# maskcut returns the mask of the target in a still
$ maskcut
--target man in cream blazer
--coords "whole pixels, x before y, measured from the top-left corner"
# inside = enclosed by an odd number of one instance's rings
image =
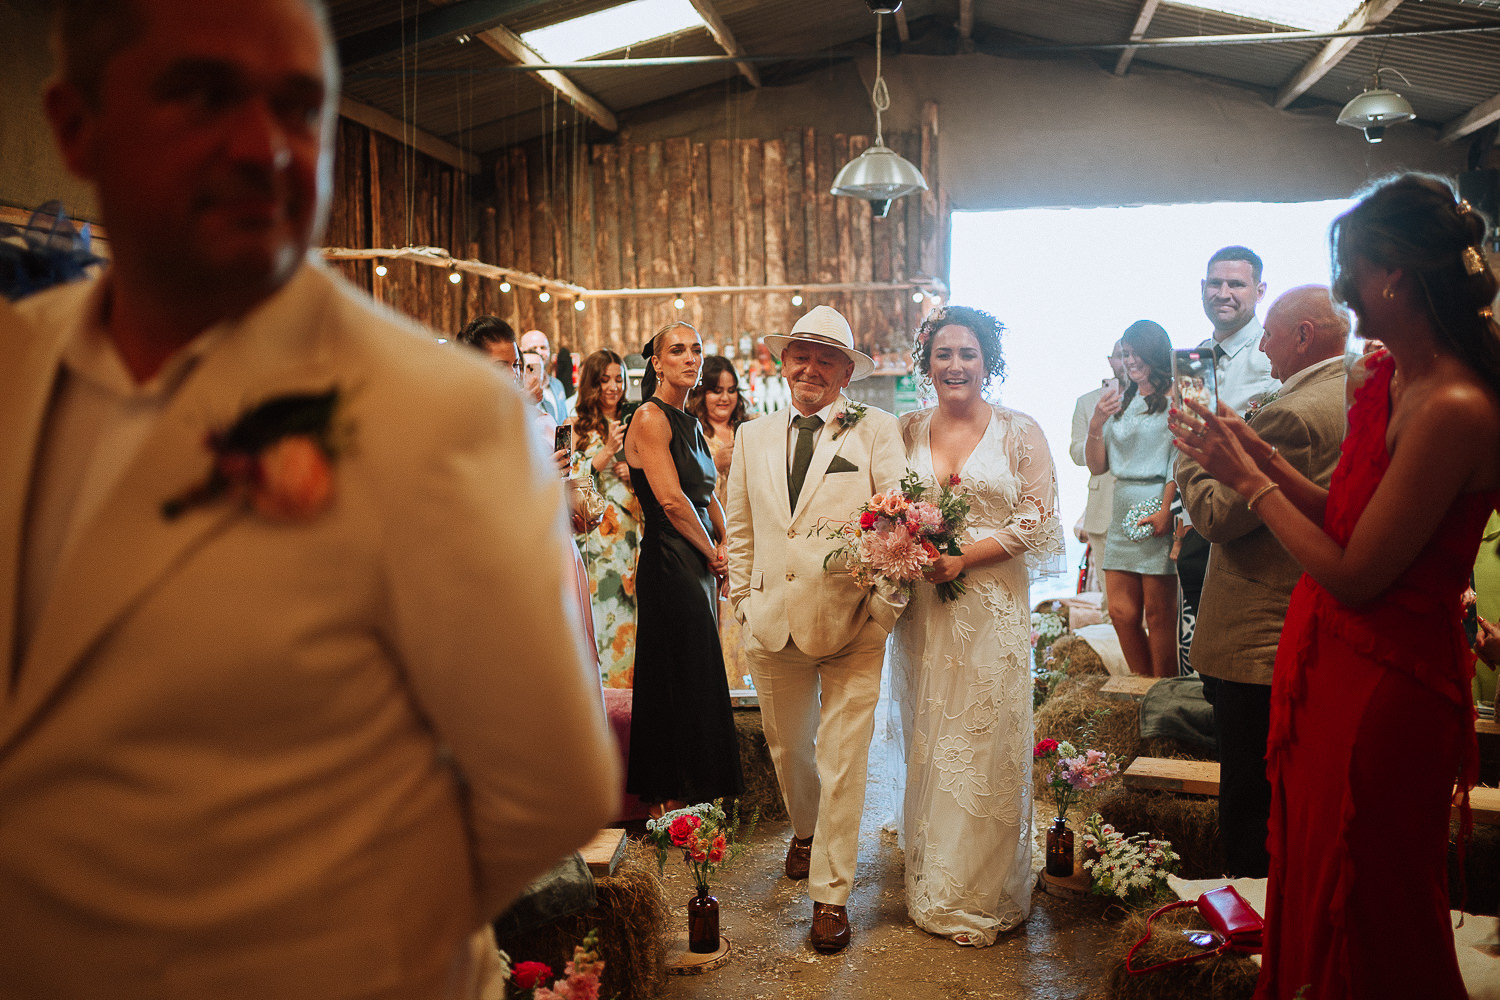
[[[827,521],[845,521],[875,493],[896,488],[907,466],[896,418],[884,411],[850,402],[840,390],[874,370],[871,359],[854,349],[852,332],[842,314],[820,305],[799,320],[789,336],[766,336],[766,345],[780,356],[793,405],[766,417],[741,424],[737,433],[727,492],[731,603],[744,629],[747,658],[760,701],[768,744],[794,829],[785,867],[789,878],[806,878],[814,909],[810,940],[820,952],[837,952],[851,937],[845,907],[853,884],[868,757],[886,640],[900,609],[857,586],[836,564],[824,569],[824,559],[835,543],[818,533]]]
[[[6,1000],[266,998],[451,998],[473,994],[472,939],[528,882],[610,820],[618,798],[618,769],[565,573],[563,504],[555,473],[530,438],[521,399],[493,367],[384,312],[305,257],[325,212],[335,73],[325,26],[301,0],[253,0],[233,5],[153,0],[103,7],[61,2],[61,72],[46,101],[67,165],[95,186],[114,261],[104,276],[22,301],[0,339],[0,749],[0,997]]]
[[[1220,760],[1220,828],[1228,875],[1265,878],[1268,865],[1266,842],[1271,792],[1265,769],[1273,667],[1287,606],[1302,569],[1240,495],[1212,478],[1197,463],[1183,455],[1175,471],[1183,502],[1197,530],[1211,543],[1191,656],[1214,708]],[[1349,322],[1346,313],[1332,304],[1325,286],[1301,286],[1282,295],[1267,313],[1260,348],[1270,361],[1272,376],[1283,384],[1276,396],[1251,412],[1252,428],[1291,465],[1310,480],[1326,487],[1336,466],[1346,426],[1343,357]]]
[[[1098,568],[1104,556],[1105,540],[1112,514],[1114,476],[1108,472],[1089,476],[1085,511],[1078,524],[1079,540],[1089,545],[1089,562],[1088,575],[1096,590],[1101,591],[1101,608],[1107,611],[1107,601],[1103,596],[1103,578]],[[1074,465],[1087,467],[1085,455],[1089,422],[1104,390],[1102,386],[1080,396],[1076,403],[1072,420],[1069,453]],[[1123,342],[1116,340],[1108,357],[1116,387],[1123,384],[1125,374],[1122,354]]]

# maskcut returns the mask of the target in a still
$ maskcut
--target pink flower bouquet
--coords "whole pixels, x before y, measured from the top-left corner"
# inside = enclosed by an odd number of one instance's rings
[[[598,1000],[600,993],[600,981],[605,965],[598,955],[598,930],[589,931],[580,945],[575,946],[573,959],[565,965],[562,978],[555,979],[550,987],[545,984],[552,974],[552,968],[545,963],[534,961],[521,962],[511,966],[507,954],[500,952],[501,958],[508,968],[508,996],[522,1000]]]
[[[940,555],[962,555],[959,539],[970,508],[967,496],[957,490],[961,481],[955,474],[929,499],[930,491],[914,472],[908,472],[896,490],[875,494],[845,522],[832,523],[825,528],[828,537],[841,543],[824,558],[825,570],[833,560],[843,559],[857,583],[900,605],[906,603],[919,580]],[[961,574],[958,578],[937,585],[938,597],[946,602],[965,592]]]
[[[1050,738],[1038,741],[1033,750],[1034,773],[1040,776],[1040,783],[1050,791],[1060,819],[1066,819],[1067,813],[1083,793],[1102,784],[1120,772],[1122,763],[1116,756],[1096,749],[1085,749],[1067,741],[1058,741]],[[1081,737],[1085,741],[1091,737],[1094,719],[1090,719],[1081,729]]]

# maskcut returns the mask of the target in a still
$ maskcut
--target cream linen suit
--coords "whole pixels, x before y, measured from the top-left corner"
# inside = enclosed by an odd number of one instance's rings
[[[26,544],[26,504],[64,343],[100,311],[106,279],[56,290],[23,303],[29,335],[7,326],[0,342],[0,662],[8,683],[0,689],[0,997],[7,999],[435,998],[465,995],[470,975],[466,942],[527,883],[611,818],[619,773],[563,571],[566,539],[558,480],[533,445],[520,398],[487,366],[381,310],[311,262],[250,315],[229,325],[183,384],[93,520],[78,531],[21,655],[17,604]],[[209,464],[204,435],[275,395],[333,388],[342,390],[353,442],[334,464],[334,502],[310,523],[274,523],[224,499],[165,521],[160,504],[203,478]]]
[[[814,836],[808,890],[813,901],[844,905],[852,888],[869,750],[886,638],[900,610],[862,589],[836,566],[825,572],[822,562],[835,543],[816,533],[822,519],[844,521],[875,493],[896,488],[907,467],[896,418],[870,406],[865,416],[839,436],[833,420],[822,428],[795,511],[791,509],[788,488],[788,436],[792,407],[739,426],[729,475],[727,524],[730,566],[730,601],[744,627],[747,657],[759,696],[768,742],[796,837]],[[828,412],[836,415],[849,405],[842,395]]]

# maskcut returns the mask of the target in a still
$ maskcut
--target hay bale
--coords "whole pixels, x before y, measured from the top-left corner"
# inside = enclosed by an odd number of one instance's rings
[[[1207,997],[1216,1000],[1247,1000],[1253,995],[1260,968],[1247,956],[1230,952],[1137,976],[1125,972],[1125,959],[1131,947],[1145,935],[1147,911],[1130,914],[1121,926],[1114,950],[1118,953],[1111,973],[1110,996],[1115,1000],[1200,1000]],[[1203,951],[1184,937],[1184,930],[1204,930],[1208,927],[1195,908],[1186,907],[1162,915],[1153,922],[1151,939],[1141,946],[1131,963],[1135,969]]]
[[[733,713],[745,786],[744,794],[738,799],[741,816],[746,823],[758,809],[761,820],[787,820],[788,815],[764,732],[761,710],[755,708],[735,709]]]
[[[1223,875],[1225,867],[1219,841],[1218,804],[1216,799],[1161,791],[1132,789],[1119,784],[1107,785],[1094,804],[1094,810],[1121,832],[1127,834],[1143,831],[1170,841],[1182,860],[1177,875],[1188,880],[1215,878]]]
[[[1061,637],[1050,646],[1049,657],[1055,667],[1064,669],[1070,676],[1087,675],[1107,675],[1107,671],[1100,656],[1087,641],[1075,635],[1068,634]]]
[[[1179,760],[1204,761],[1217,761],[1217,755],[1212,751],[1198,744],[1167,737],[1140,738],[1138,749],[1138,756]]]
[[[1036,712],[1034,718],[1035,738],[1074,741],[1079,738],[1079,729],[1099,712],[1094,724],[1094,737],[1088,747],[1119,755],[1127,762],[1138,755],[1139,733],[1139,707],[1135,702],[1106,698],[1098,691],[1108,679],[1107,675],[1074,675],[1060,681],[1049,699]]]
[[[666,931],[669,915],[658,870],[656,851],[638,841],[627,840],[623,857],[614,874],[596,876],[596,906],[591,910],[571,915],[535,929],[497,939],[497,945],[515,961],[540,961],[548,963],[558,976],[591,927],[599,930],[599,953],[605,963],[600,992],[602,996],[618,996],[620,1000],[648,1000],[661,994],[666,982],[665,957],[669,942]]]

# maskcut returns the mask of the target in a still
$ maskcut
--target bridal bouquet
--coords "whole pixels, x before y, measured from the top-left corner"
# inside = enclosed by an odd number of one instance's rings
[[[1086,749],[1069,742],[1047,738],[1038,742],[1033,749],[1034,767],[1045,768],[1043,783],[1051,793],[1059,819],[1065,819],[1068,811],[1084,792],[1099,786],[1120,772],[1122,763],[1116,756],[1096,749]],[[1082,742],[1088,740],[1092,733],[1092,719],[1081,728]]]
[[[847,521],[834,523],[826,528],[828,537],[841,543],[824,558],[824,569],[836,558],[846,559],[850,573],[861,587],[872,589],[891,602],[903,605],[910,597],[915,584],[939,555],[961,556],[959,541],[970,507],[968,496],[958,490],[962,480],[955,474],[934,495],[915,472],[908,471],[895,490],[876,494]],[[950,601],[965,592],[962,573],[956,579],[936,585],[939,600]]]
[[[663,868],[671,849],[680,849],[693,874],[696,888],[703,893],[707,891],[710,877],[715,870],[733,859],[738,850],[736,838],[740,822],[737,802],[731,816],[726,817],[721,799],[669,812],[657,819],[648,820],[646,839],[657,848],[659,868]],[[758,812],[751,819],[752,830],[758,817]]]
[[[1168,890],[1167,877],[1176,871],[1180,858],[1167,840],[1152,838],[1145,832],[1126,837],[1095,813],[1085,821],[1084,832],[1085,850],[1099,855],[1084,861],[1083,868],[1091,873],[1091,890],[1094,894],[1115,897],[1129,906],[1143,906],[1154,902]]]

